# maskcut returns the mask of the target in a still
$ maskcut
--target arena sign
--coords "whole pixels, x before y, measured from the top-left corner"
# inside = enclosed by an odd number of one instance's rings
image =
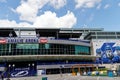
[[[8,38],[4,40],[0,40],[0,43],[4,43],[6,40],[6,43],[47,43],[48,42],[47,38]]]
[[[38,38],[9,38],[7,39],[8,43],[38,43]]]
[[[39,43],[47,43],[49,41],[45,38],[40,38]]]

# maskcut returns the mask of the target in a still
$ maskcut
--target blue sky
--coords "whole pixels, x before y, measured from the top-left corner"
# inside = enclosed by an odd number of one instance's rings
[[[81,28],[85,27],[92,28],[104,28],[105,30],[112,31],[120,31],[120,0],[11,0],[0,0],[0,27],[26,27],[45,28]]]

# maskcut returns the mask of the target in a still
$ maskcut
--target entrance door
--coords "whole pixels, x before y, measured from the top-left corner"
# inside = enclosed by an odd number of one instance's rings
[[[78,73],[79,72],[82,76],[85,71],[88,72],[89,70],[92,71],[94,70],[94,66],[91,64],[78,64],[80,65],[76,65],[72,66],[72,73],[76,73],[76,69]]]

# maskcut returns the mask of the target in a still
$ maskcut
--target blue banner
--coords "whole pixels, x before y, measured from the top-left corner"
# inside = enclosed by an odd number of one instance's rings
[[[102,43],[104,44],[100,47],[96,49],[97,56],[98,54],[100,57],[101,58],[97,59],[97,62],[108,63],[119,63],[120,61],[120,46],[113,46],[116,44],[114,43],[110,42],[112,43]]]
[[[34,68],[17,68],[10,70],[12,69],[9,69],[5,72],[4,77],[21,77],[34,76],[37,74],[37,70],[33,67]]]

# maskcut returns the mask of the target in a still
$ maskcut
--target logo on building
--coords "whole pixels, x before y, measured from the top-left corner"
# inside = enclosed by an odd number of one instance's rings
[[[38,42],[43,43],[47,43],[49,41],[45,38],[40,38],[40,41]]]
[[[14,72],[10,75],[13,77],[20,77],[27,76],[29,72],[26,70],[22,70],[24,71]]]
[[[0,39],[0,44],[5,44],[7,42],[6,39]]]

